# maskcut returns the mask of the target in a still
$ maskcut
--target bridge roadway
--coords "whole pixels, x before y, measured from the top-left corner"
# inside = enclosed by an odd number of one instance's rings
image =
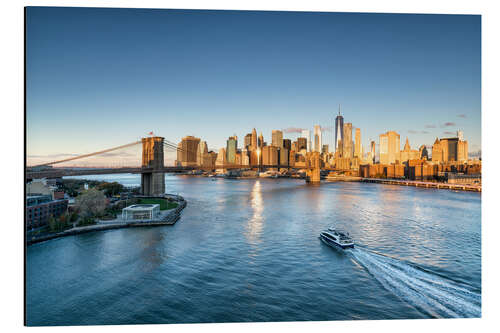
[[[53,168],[52,170],[38,171],[32,171],[28,168],[26,172],[26,179],[54,178],[58,178],[66,176],[96,175],[103,174],[111,174],[130,173],[134,174],[145,173],[177,173],[196,170],[211,171],[217,169],[224,169],[228,170],[241,169],[259,169],[264,170],[272,168],[278,169],[293,169],[295,170],[307,168],[303,166],[273,165],[238,165],[232,164],[230,165],[216,165],[215,168],[211,167],[193,166],[166,166],[160,169],[136,167],[108,168]],[[346,171],[342,170],[327,168],[323,168],[322,171]]]

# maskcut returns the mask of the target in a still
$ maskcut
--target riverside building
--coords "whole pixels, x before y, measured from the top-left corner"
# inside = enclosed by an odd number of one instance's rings
[[[468,142],[463,140],[463,133],[460,131],[457,132],[457,137],[451,138],[444,138],[440,139],[436,138],[432,148],[432,161],[437,163],[444,162],[454,162],[452,161],[464,162],[468,160]]]
[[[53,200],[52,196],[49,194],[42,194],[38,195],[35,194],[31,195],[27,195],[26,206],[26,226],[28,230],[39,227],[47,225],[50,217],[58,218],[61,215],[67,210],[68,204],[68,200],[64,199],[57,199]]]
[[[122,220],[152,220],[160,216],[160,204],[135,204],[137,205],[132,205],[123,209],[122,212]]]

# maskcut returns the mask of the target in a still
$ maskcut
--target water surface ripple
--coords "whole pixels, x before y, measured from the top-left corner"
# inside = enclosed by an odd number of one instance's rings
[[[29,325],[71,325],[321,320],[481,317],[481,195],[476,193],[359,183],[332,183],[309,187],[303,181],[290,179],[230,180],[182,176],[166,176],[166,191],[183,195],[189,202],[178,223],[170,227],[123,229],[67,237],[33,245],[27,248],[27,321]],[[332,249],[318,239],[319,232],[331,224],[349,231],[356,241],[356,249],[348,251]],[[141,180],[137,175],[106,175],[92,178],[119,181],[126,185],[137,185]]]

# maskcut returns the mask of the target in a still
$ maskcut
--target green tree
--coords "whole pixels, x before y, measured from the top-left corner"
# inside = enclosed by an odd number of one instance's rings
[[[65,213],[58,217],[59,218],[55,218],[52,214],[49,218],[48,225],[50,232],[58,232],[64,230],[68,225],[68,217],[66,213]]]
[[[57,230],[57,226],[58,224],[55,218],[54,218],[52,214],[49,218],[48,222],[49,230],[52,232],[56,232]]]
[[[89,216],[87,216],[79,220],[78,226],[85,226],[89,225],[96,224],[96,223],[95,219]]]
[[[75,205],[79,212],[81,216],[85,217],[89,217],[96,216],[104,212],[107,204],[107,200],[104,194],[100,191],[94,188],[85,191],[75,198]]]
[[[77,220],[78,216],[78,214],[77,213],[73,211],[70,216],[69,221],[71,222],[75,222]]]
[[[116,195],[124,191],[125,187],[121,184],[117,182],[113,182],[109,183],[110,182],[104,182],[97,186],[97,189],[104,191],[105,195],[109,197],[115,195]]]

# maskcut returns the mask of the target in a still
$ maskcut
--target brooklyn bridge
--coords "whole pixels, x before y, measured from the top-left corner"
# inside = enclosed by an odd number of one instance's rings
[[[246,169],[263,170],[276,169],[280,170],[284,169],[288,170],[299,169],[306,171],[306,182],[319,183],[321,170],[340,171],[335,169],[321,168],[320,152],[308,152],[305,161],[305,166],[296,166],[288,164],[262,164],[262,159],[256,164],[243,165],[239,164],[216,164],[212,166],[195,165],[185,166],[173,165],[175,166],[168,166],[164,164],[164,158],[165,150],[172,152],[186,151],[174,143],[169,141],[162,137],[156,136],[151,136],[131,143],[87,154],[80,155],[27,167],[25,175],[28,182],[33,179],[46,178],[58,178],[66,176],[129,173],[141,174],[141,192],[145,195],[159,195],[165,193],[165,173],[175,173],[198,170],[207,171],[211,171],[219,169],[229,170]],[[104,155],[114,151],[140,145],[142,145],[142,163],[140,167],[87,168],[77,167],[65,167],[43,168],[72,161],[76,161],[94,156]]]

